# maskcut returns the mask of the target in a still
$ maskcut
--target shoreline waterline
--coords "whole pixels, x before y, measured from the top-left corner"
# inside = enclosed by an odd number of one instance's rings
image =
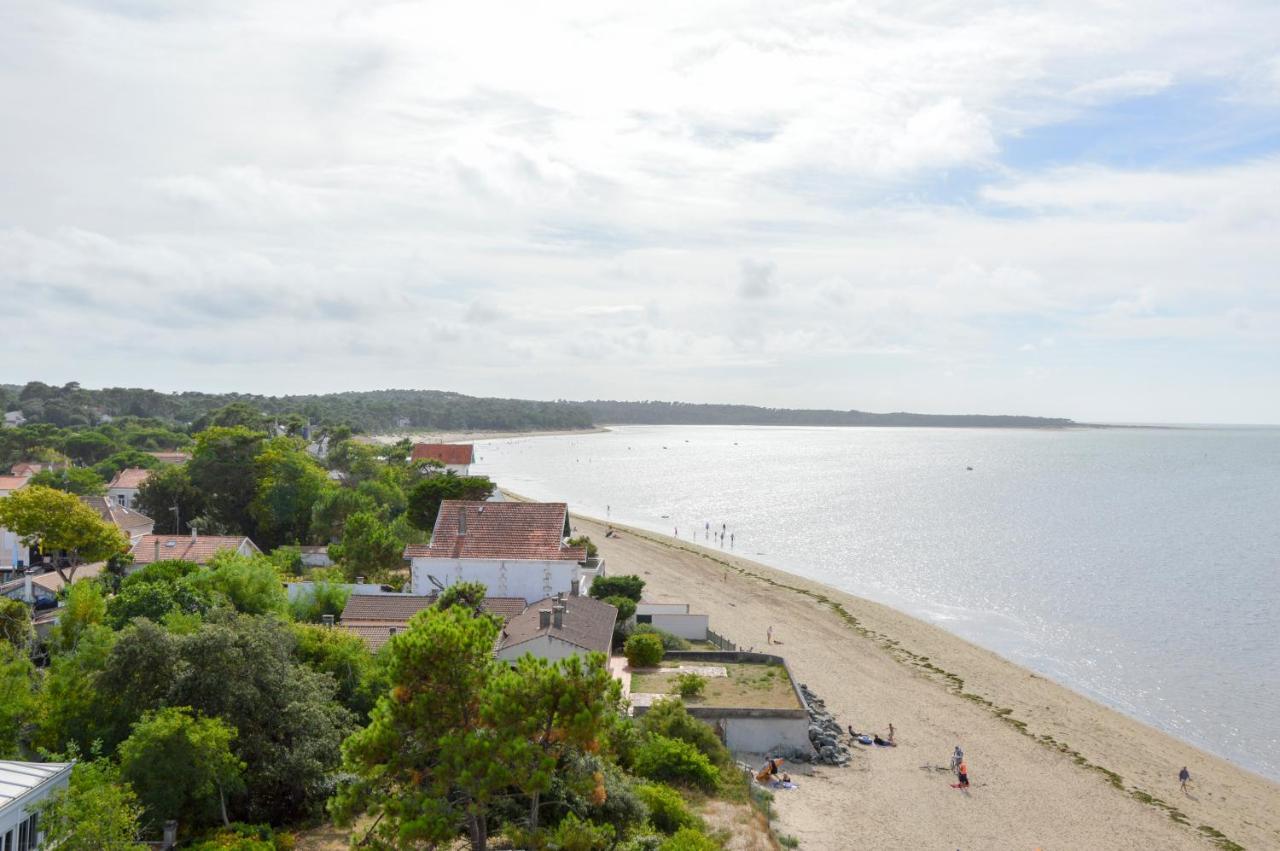
[[[930,623],[884,605],[771,566],[648,530],[574,513],[574,525],[597,540],[611,572],[642,572],[658,598],[693,602],[712,615],[712,628],[739,644],[762,646],[765,623],[738,617],[748,605],[768,619],[796,606],[813,614],[801,618],[828,634],[818,645],[790,637],[796,627],[784,626],[782,652],[801,678],[809,679],[831,706],[840,707],[839,693],[823,691],[822,678],[862,682],[861,676],[842,670],[845,644],[891,660],[868,690],[855,689],[852,704],[862,703],[866,693],[919,690],[919,679],[929,683],[925,698],[915,695],[912,711],[926,716],[916,722],[947,728],[955,714],[981,713],[984,722],[958,726],[947,736],[973,740],[975,726],[995,727],[1012,734],[1005,750],[994,747],[995,732],[982,733],[984,761],[1059,763],[1086,780],[1080,794],[1096,795],[1117,795],[1124,803],[1107,803],[1123,811],[1132,803],[1182,827],[1191,848],[1208,838],[1221,848],[1235,847],[1228,842],[1274,844],[1280,833],[1280,786],[1264,777],[1108,707]],[[1181,764],[1214,787],[1194,799],[1177,800],[1166,786]],[[614,561],[618,550],[636,544],[644,548],[643,559]],[[890,710],[900,729],[915,730],[905,705]],[[834,662],[815,670],[808,660],[810,653],[833,653]],[[850,777],[826,772],[836,798]],[[857,709],[836,716],[862,725]],[[793,827],[803,832],[806,808],[800,808]],[[608,524],[621,533],[620,538],[602,538]],[[1062,835],[1061,825],[1037,836]],[[886,793],[888,807],[904,804]],[[745,590],[746,601],[727,595]],[[815,837],[801,836],[809,848]],[[1033,782],[1024,776],[1014,784]]]

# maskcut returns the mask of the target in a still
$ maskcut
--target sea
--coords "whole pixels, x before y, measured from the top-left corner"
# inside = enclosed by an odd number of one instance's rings
[[[622,426],[599,433],[502,439],[480,443],[473,473],[490,475],[503,487],[535,499],[566,502],[577,512],[707,544],[834,586],[923,619],[1131,716],[1273,780],[1280,780],[1280,427],[1137,427],[1048,430],[674,426]]]

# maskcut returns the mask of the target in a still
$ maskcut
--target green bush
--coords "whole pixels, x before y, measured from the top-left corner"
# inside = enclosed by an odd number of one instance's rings
[[[600,577],[592,581],[588,591],[589,595],[597,599],[605,599],[611,596],[624,596],[638,603],[641,599],[642,592],[645,584],[644,580],[636,576],[628,575]]]
[[[617,620],[618,624],[624,622],[631,618],[635,613],[637,604],[629,598],[619,595],[615,595],[604,599],[604,601],[618,609]]]
[[[678,693],[684,698],[691,698],[701,696],[705,691],[707,683],[707,679],[699,674],[690,672],[678,674],[676,679]]]
[[[656,829],[668,834],[674,833],[685,827],[694,827],[698,825],[698,819],[686,806],[681,794],[670,787],[659,784],[647,784],[637,788],[637,793],[648,809],[650,822]]]
[[[221,829],[190,846],[190,851],[293,851],[297,842],[293,834],[286,832],[275,832],[270,825],[256,824],[233,823],[229,826]]]
[[[611,825],[596,825],[589,821],[579,818],[570,811],[560,822],[547,838],[546,848],[550,851],[603,851],[614,845],[615,831]]]
[[[590,536],[581,535],[568,539],[567,544],[572,547],[585,547],[589,559],[598,556],[598,547],[591,541]]]
[[[629,664],[633,667],[641,668],[654,667],[660,663],[665,652],[660,637],[648,634],[633,634],[625,641],[624,652]]]
[[[658,636],[663,642],[664,650],[688,650],[691,646],[687,640],[668,632],[659,629],[650,624],[637,624],[633,630],[633,634],[649,634]]]
[[[710,791],[715,788],[719,780],[719,771],[704,754],[694,746],[686,742],[660,735],[651,735],[647,741],[638,748],[635,757],[635,772],[641,776],[651,779],[683,783]]]
[[[692,828],[683,828],[662,843],[659,847],[659,851],[720,851],[722,844],[714,839]]]
[[[638,719],[638,725],[645,732],[683,741],[695,747],[715,765],[728,765],[730,755],[711,726],[691,716],[682,701],[676,698],[665,698],[654,703],[646,713]]]

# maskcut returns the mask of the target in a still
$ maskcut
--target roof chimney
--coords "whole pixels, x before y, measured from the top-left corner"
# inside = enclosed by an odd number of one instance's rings
[[[193,523],[189,524],[191,531],[191,540],[196,542],[197,538],[197,526]]]
[[[539,629],[546,629],[550,627],[552,614],[551,610],[545,609],[540,609],[538,613],[539,615]]]
[[[154,556],[153,561],[160,561],[160,540],[158,537],[153,540],[154,546]]]
[[[574,597],[580,596],[581,579],[573,579],[571,582],[571,586],[570,595]]]
[[[366,577],[362,576],[355,576],[355,584],[360,585],[365,584]]]
[[[467,534],[465,511],[465,505],[461,504],[459,505],[458,522],[458,536],[461,537]]]
[[[322,624],[324,627],[331,628],[334,626],[335,618],[333,614],[323,614],[322,617]]]
[[[552,613],[553,621],[555,628],[559,629],[563,628],[565,611],[565,606],[561,605],[557,605],[553,607]]]

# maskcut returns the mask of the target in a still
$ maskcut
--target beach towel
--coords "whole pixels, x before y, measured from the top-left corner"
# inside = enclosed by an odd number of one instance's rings
[[[857,737],[857,741],[865,745],[869,745],[873,744],[873,740],[871,736],[864,734]]]

